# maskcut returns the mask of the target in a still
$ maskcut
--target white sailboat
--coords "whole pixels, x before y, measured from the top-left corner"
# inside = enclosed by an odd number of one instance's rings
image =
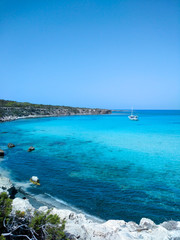
[[[132,107],[131,113],[132,114],[128,116],[129,119],[134,121],[138,121],[138,116],[133,114],[133,109]]]

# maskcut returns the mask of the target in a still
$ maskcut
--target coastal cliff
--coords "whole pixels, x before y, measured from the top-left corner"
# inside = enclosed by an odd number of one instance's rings
[[[27,118],[44,117],[57,116],[78,115],[93,115],[106,114],[110,114],[112,110],[93,108],[83,108],[64,106],[45,105],[41,104],[33,104],[24,102],[20,102],[4,100],[0,100],[0,120],[1,122],[14,120],[22,118]]]
[[[112,220],[101,222],[94,221],[87,218],[86,215],[79,213],[79,214],[70,210],[53,208],[50,210],[50,214],[59,216],[62,219],[66,221],[65,230],[66,236],[71,240],[141,240],[176,240],[180,239],[180,221],[168,221],[157,225],[151,220],[146,218],[142,218],[139,224],[132,222],[126,222],[123,220]],[[14,198],[12,204],[12,215],[18,211],[26,213],[33,215],[36,209],[31,205],[28,199],[24,198]],[[7,192],[10,197],[14,197],[11,190],[13,186],[9,179],[1,176],[0,179],[0,193],[4,191]],[[38,212],[47,213],[48,211],[48,206],[42,206],[38,208]]]

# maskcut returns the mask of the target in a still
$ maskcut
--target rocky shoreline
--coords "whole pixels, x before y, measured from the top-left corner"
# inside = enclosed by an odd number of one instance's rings
[[[102,111],[101,111],[90,113],[92,112],[88,113],[89,112],[84,113],[74,114],[75,113],[62,114],[58,114],[42,115],[35,115],[19,116],[21,117],[17,116],[5,116],[1,118],[0,117],[0,122],[4,122],[13,121],[21,119],[25,119],[38,118],[55,117],[65,116],[69,116],[80,115],[78,116],[87,115],[98,115],[109,114],[112,112],[108,112],[111,110],[104,111],[106,110]]]
[[[84,214],[71,211],[72,210],[52,208],[51,210],[51,214],[57,214],[60,218],[65,220],[66,224],[65,231],[70,240],[76,240],[180,240],[180,221],[168,221],[157,225],[151,220],[146,218],[142,218],[139,224],[132,222],[126,222],[123,220],[111,220],[104,222],[98,222],[88,219]],[[33,214],[36,209],[32,206],[27,198],[16,197],[17,190],[8,178],[0,175],[0,192],[6,192],[13,200],[12,209],[12,213],[15,213],[17,211],[22,211],[27,212]],[[42,206],[37,209],[42,212],[48,212],[48,206]]]
[[[38,104],[24,103],[12,101],[2,100],[0,100],[0,122],[13,121],[13,120],[29,118],[33,118],[52,117],[62,116],[81,115],[96,115],[109,114],[113,111],[107,109],[91,108],[84,108],[74,107],[62,106],[46,105]]]
[[[78,116],[87,115],[97,115],[110,114],[111,112],[111,110],[101,110],[97,111],[97,110],[93,112],[90,111],[90,112],[71,113],[57,114],[41,115],[35,115],[19,116],[15,116],[11,115],[9,116],[5,116],[1,118],[0,117],[0,122],[4,122],[13,121],[20,119],[24,119],[37,118],[54,117],[65,116],[71,116],[80,115]]]

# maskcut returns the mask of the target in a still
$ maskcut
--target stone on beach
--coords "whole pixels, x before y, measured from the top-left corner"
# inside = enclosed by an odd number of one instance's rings
[[[12,143],[9,143],[8,146],[8,148],[12,148],[16,146]]]
[[[30,152],[36,149],[32,146],[30,148],[29,146],[28,152]]]
[[[0,156],[4,156],[4,152],[1,148],[0,151]]]

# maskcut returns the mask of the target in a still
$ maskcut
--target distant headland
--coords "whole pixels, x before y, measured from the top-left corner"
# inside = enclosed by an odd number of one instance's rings
[[[15,120],[23,118],[27,118],[46,117],[65,116],[70,115],[96,115],[105,114],[109,114],[113,111],[107,109],[91,108],[84,108],[65,106],[48,105],[40,104],[34,104],[26,102],[19,102],[7,100],[0,99],[0,122],[9,121]]]

